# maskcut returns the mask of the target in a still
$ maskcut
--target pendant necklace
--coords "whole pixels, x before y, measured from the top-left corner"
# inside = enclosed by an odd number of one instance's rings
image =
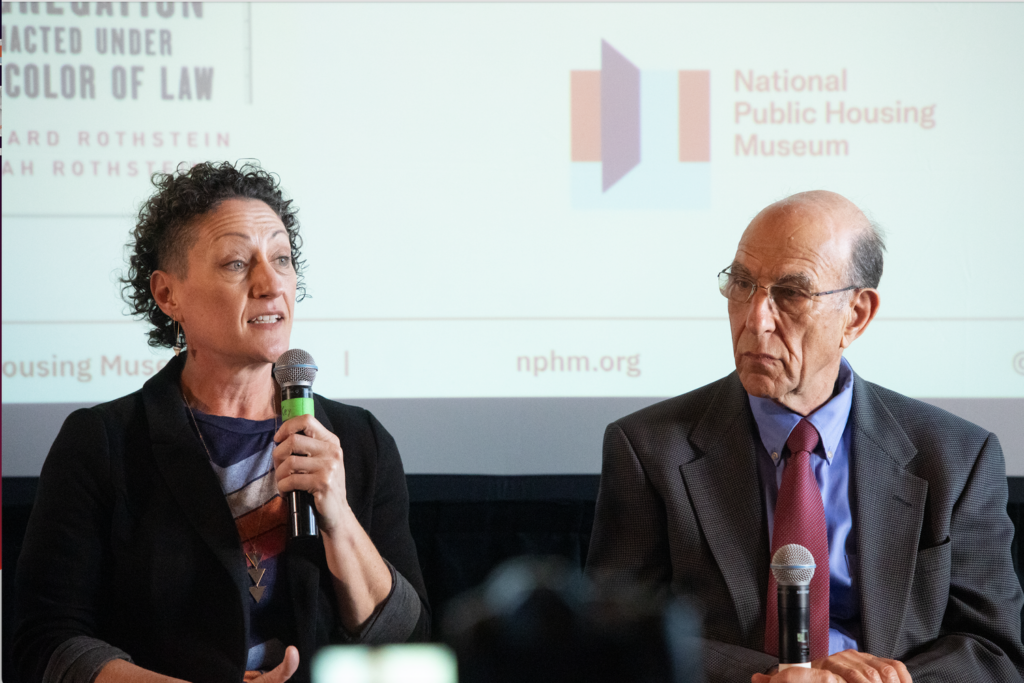
[[[260,582],[266,570],[258,566],[262,558],[260,554],[256,549],[255,544],[251,544],[251,554],[242,550],[248,560],[253,566],[247,569],[248,574],[255,584],[247,589],[258,604],[261,600],[266,587],[260,586]],[[262,511],[259,519],[262,523]]]
[[[252,566],[247,568],[247,573],[255,584],[248,589],[256,603],[260,602],[267,586],[261,586],[260,583],[267,569],[259,566],[263,556],[256,547],[255,542],[256,535],[253,539],[248,542],[249,548],[248,553],[243,544],[243,554]],[[182,390],[182,397],[192,419],[193,423],[210,461],[213,462],[210,450],[206,443],[193,411]],[[256,530],[257,536],[262,529],[263,516],[265,512],[265,504],[261,506]],[[275,410],[275,434],[279,426],[277,415]]]

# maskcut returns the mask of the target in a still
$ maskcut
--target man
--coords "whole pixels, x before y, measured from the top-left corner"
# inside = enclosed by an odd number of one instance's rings
[[[878,309],[883,245],[879,234],[856,206],[837,194],[820,191],[797,194],[762,210],[743,233],[733,263],[720,276],[720,287],[728,302],[736,372],[705,387],[649,407],[609,425],[605,435],[602,476],[587,570],[595,579],[619,586],[669,585],[674,592],[691,594],[702,610],[704,666],[709,680],[759,683],[960,681],[1005,683],[1024,680],[1020,620],[1024,599],[1009,556],[1013,529],[1006,514],[1007,488],[1003,458],[995,435],[939,409],[869,383],[855,374],[841,354],[867,329]],[[777,673],[777,614],[769,563],[775,548],[795,541],[813,551],[817,567],[811,587],[811,668],[790,668]]]

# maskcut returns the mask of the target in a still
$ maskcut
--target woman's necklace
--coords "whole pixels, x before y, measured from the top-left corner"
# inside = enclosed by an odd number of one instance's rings
[[[267,569],[259,566],[263,558],[255,544],[256,535],[248,542],[249,548],[247,552],[243,544],[243,554],[252,566],[246,569],[255,586],[249,587],[249,592],[258,604],[261,600],[267,587],[259,585]],[[182,390],[182,397],[192,419],[193,423],[210,461],[212,463],[212,454],[206,443],[191,406],[185,397],[184,390]],[[257,536],[262,528],[263,516],[265,512],[265,504],[261,506],[256,529]],[[277,414],[275,410],[275,434],[279,426]]]

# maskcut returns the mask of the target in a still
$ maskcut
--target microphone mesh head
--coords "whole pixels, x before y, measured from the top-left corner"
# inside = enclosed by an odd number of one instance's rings
[[[809,583],[814,574],[816,565],[812,553],[806,548],[798,544],[789,544],[779,548],[772,558],[771,569],[778,585],[804,585]]]
[[[299,349],[290,349],[282,354],[278,359],[274,368],[274,377],[282,387],[286,386],[297,385],[311,386],[315,378],[318,369],[311,355],[306,351]]]

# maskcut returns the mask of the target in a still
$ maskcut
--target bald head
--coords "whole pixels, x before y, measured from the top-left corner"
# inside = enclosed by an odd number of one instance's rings
[[[870,226],[869,221],[860,209],[848,199],[836,193],[823,190],[815,190],[794,194],[766,207],[759,215],[778,210],[812,210],[817,211],[824,215],[831,215],[837,219],[847,223],[853,228],[866,228]]]
[[[805,246],[819,245],[827,254],[843,280],[849,285],[877,288],[882,274],[882,253],[885,247],[880,231],[853,202],[839,194],[824,190],[815,190],[795,194],[769,205],[752,220],[741,238],[741,246],[746,240],[772,241],[779,250],[790,248],[796,242],[803,242]]]

